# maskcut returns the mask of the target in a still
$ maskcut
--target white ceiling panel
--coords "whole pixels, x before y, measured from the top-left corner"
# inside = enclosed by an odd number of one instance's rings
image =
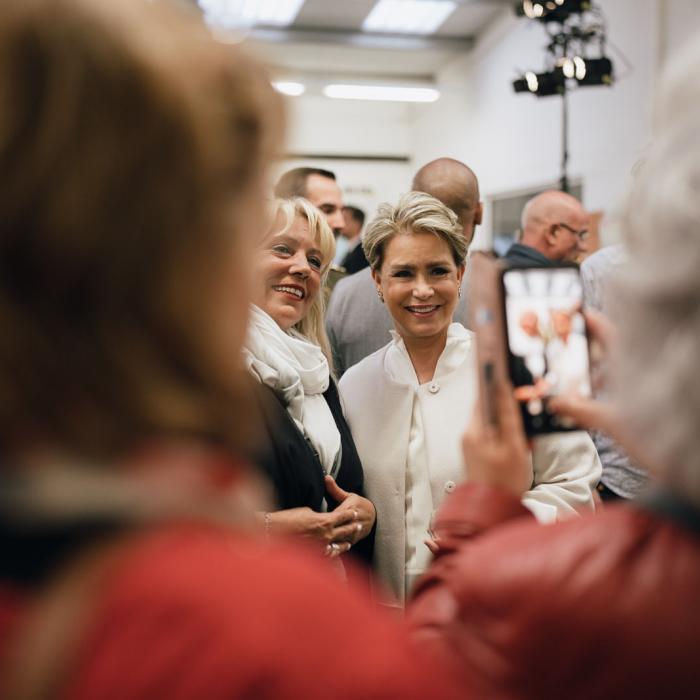
[[[293,23],[285,28],[256,25],[249,34],[249,40],[270,64],[276,67],[280,75],[300,78],[305,73],[351,76],[402,76],[430,78],[457,55],[469,51],[478,35],[501,13],[512,10],[512,0],[455,0],[458,6],[435,33],[423,37],[401,34],[362,32],[362,23],[375,4],[375,0],[305,0]],[[225,4],[229,0],[201,0],[206,3],[220,2]]]

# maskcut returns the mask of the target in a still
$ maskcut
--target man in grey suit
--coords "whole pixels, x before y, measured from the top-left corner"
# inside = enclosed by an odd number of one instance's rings
[[[393,325],[390,315],[377,296],[370,269],[366,268],[338,282],[332,294],[326,316],[326,328],[332,348],[335,371],[339,378],[350,367],[388,343]],[[465,236],[470,243],[476,226],[482,222],[482,205],[480,201],[478,181],[473,171],[464,164],[451,158],[439,158],[428,163],[419,170],[414,177],[411,189],[432,195],[454,211],[463,227]],[[465,295],[461,296],[455,314],[455,320],[466,325],[467,312]]]

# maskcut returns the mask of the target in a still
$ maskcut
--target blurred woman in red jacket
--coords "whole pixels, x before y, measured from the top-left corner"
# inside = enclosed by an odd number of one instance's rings
[[[239,354],[247,320],[249,254],[258,232],[265,231],[262,191],[270,158],[279,146],[281,106],[259,66],[231,47],[214,41],[193,15],[164,2],[83,0],[9,0],[0,4],[0,445],[0,653],[0,694],[7,698],[364,698],[424,697],[447,692],[444,677],[417,661],[400,631],[324,570],[319,559],[290,548],[271,547],[251,530],[254,510],[264,510],[239,455],[254,428]]]
[[[698,657],[700,650],[700,457],[697,422],[700,411],[700,274],[700,197],[700,142],[696,136],[700,113],[700,41],[696,39],[669,69],[659,103],[656,138],[632,192],[627,219],[630,266],[612,283],[620,313],[616,376],[619,381],[618,410],[583,400],[558,398],[559,410],[588,427],[596,423],[615,435],[658,478],[653,492],[632,506],[608,506],[601,514],[545,527],[538,526],[520,503],[523,480],[529,484],[526,444],[519,417],[507,387],[500,392],[500,430],[472,427],[464,439],[465,460],[470,464],[470,482],[455,492],[439,514],[435,528],[440,544],[439,555],[418,589],[409,612],[415,636],[432,654],[451,660],[456,675],[476,698],[695,698],[700,696]],[[604,336],[601,319],[591,318],[589,324],[599,338]]]

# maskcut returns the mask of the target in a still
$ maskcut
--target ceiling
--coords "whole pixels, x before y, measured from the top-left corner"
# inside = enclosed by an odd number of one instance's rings
[[[426,80],[432,79],[440,68],[459,54],[469,51],[478,35],[501,13],[513,3],[508,0],[456,0],[459,6],[434,33],[429,35],[381,34],[362,31],[362,22],[375,4],[375,0],[305,0],[293,23],[283,28],[260,26],[253,27],[248,34],[249,39],[281,76],[333,75],[348,77],[387,77]]]

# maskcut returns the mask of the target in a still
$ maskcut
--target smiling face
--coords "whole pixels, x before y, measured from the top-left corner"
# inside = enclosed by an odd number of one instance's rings
[[[388,241],[384,249],[382,267],[373,272],[373,277],[393,318],[396,330],[407,343],[415,339],[434,339],[438,342],[444,342],[458,299],[464,268],[455,263],[452,250],[446,241],[433,233],[410,233],[396,235]]]
[[[258,263],[255,270],[254,284],[255,288],[254,302],[274,319],[283,330],[287,331],[304,318],[319,293],[321,276],[325,261],[321,252],[319,242],[312,237],[308,221],[301,217],[296,217],[289,229],[268,235],[263,242],[262,249],[258,254]]]

